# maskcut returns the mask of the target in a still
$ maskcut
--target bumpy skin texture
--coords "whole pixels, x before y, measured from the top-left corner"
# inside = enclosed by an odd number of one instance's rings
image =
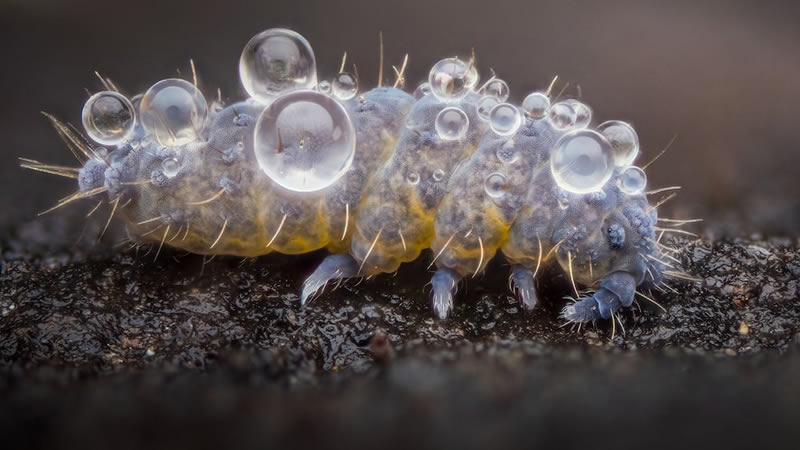
[[[135,139],[102,158],[88,161],[77,178],[82,192],[106,185],[111,199],[120,203],[117,214],[125,220],[132,240],[153,242],[203,254],[224,254],[251,257],[275,251],[293,255],[327,247],[332,253],[306,281],[301,298],[304,304],[318,295],[329,281],[394,272],[401,263],[417,259],[424,249],[432,249],[437,270],[432,279],[434,313],[442,319],[450,313],[459,279],[479,274],[499,250],[512,263],[510,279],[524,307],[533,308],[537,302],[534,278],[541,265],[554,257],[579,286],[597,289],[564,309],[563,315],[568,321],[583,322],[608,318],[623,306],[630,306],[637,285],[660,282],[663,267],[655,236],[656,212],[642,195],[626,195],[617,188],[616,175],[597,193],[573,194],[560,189],[550,173],[549,154],[558,138],[567,131],[554,128],[548,119],[526,120],[514,136],[498,136],[476,114],[477,93],[468,95],[459,104],[471,121],[465,138],[448,142],[439,138],[433,124],[437,113],[447,106],[429,94],[417,100],[397,88],[376,88],[344,103],[358,136],[353,164],[341,179],[321,192],[295,193],[276,185],[259,169],[253,149],[253,129],[263,106],[248,100],[224,108],[212,104],[212,114],[203,141],[176,148],[164,148],[138,130]],[[487,176],[498,172],[506,178],[506,189],[498,196],[488,195],[484,186]],[[160,170],[163,159],[177,157],[182,168],[172,179]]]

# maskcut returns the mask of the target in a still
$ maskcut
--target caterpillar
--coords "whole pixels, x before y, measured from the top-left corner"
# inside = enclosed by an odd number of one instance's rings
[[[99,76],[106,90],[91,95],[83,109],[84,133],[48,114],[47,118],[81,164],[78,168],[51,165],[23,158],[22,167],[76,179],[80,190],[58,202],[53,210],[78,200],[107,195],[111,211],[107,224],[115,217],[123,220],[131,241],[141,243],[168,246],[203,255],[254,257],[272,252],[294,255],[326,248],[330,253],[303,284],[300,302],[306,306],[331,283],[395,272],[402,263],[416,260],[426,249],[432,250],[432,310],[439,320],[450,316],[460,281],[480,275],[498,252],[510,263],[509,285],[525,309],[534,309],[538,302],[536,279],[543,265],[553,260],[568,274],[574,293],[559,315],[570,324],[612,319],[637,296],[656,302],[638,289],[665,287],[665,277],[692,279],[675,267],[678,261],[660,237],[691,220],[658,219],[657,209],[675,193],[651,205],[646,195],[667,192],[672,188],[646,192],[646,169],[632,165],[639,152],[639,137],[627,122],[609,121],[594,125],[592,109],[579,99],[554,96],[555,77],[546,90],[530,93],[518,107],[508,102],[509,86],[494,74],[482,84],[473,58],[446,58],[433,65],[427,80],[412,93],[403,91],[407,54],[392,86],[383,86],[383,48],[377,88],[359,92],[357,73],[346,72],[346,53],[338,74],[330,81],[317,79],[314,51],[303,36],[288,29],[271,29],[254,36],[244,48],[239,65],[240,79],[250,98],[225,106],[220,95],[210,104],[198,87],[193,62],[193,83],[176,77],[159,81],[144,93],[127,99],[110,79]]]

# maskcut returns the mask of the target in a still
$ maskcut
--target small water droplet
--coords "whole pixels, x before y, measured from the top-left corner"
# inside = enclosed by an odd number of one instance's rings
[[[246,90],[251,97],[263,103],[269,103],[280,94],[294,90],[307,89],[313,89],[317,82],[316,63],[313,51],[307,40],[299,34],[291,30],[278,28],[274,28],[262,32],[254,36],[245,46],[240,58],[239,70],[240,78]]]
[[[436,169],[433,173],[432,176],[435,181],[440,181],[444,178],[445,174],[444,170],[440,169]]]
[[[465,136],[469,125],[469,119],[464,111],[457,107],[448,107],[441,110],[437,115],[435,121],[435,129],[442,140],[458,140]]]
[[[82,113],[82,121],[85,129],[90,138],[96,142],[106,145],[117,145],[132,135],[135,123],[135,116],[134,107],[128,99],[119,93],[111,91],[103,91],[91,96],[84,106]]]
[[[510,91],[508,84],[504,80],[496,78],[487,83],[487,84],[484,88],[483,93],[488,96],[492,96],[498,99],[501,103],[506,101],[509,97]]]
[[[618,179],[618,186],[621,191],[629,195],[636,195],[642,193],[644,190],[646,185],[647,179],[645,172],[640,168],[634,166],[630,166],[621,173]]]
[[[575,123],[577,115],[573,107],[567,103],[563,102],[558,102],[550,106],[548,118],[555,128],[563,130],[572,127]]]
[[[180,169],[180,165],[177,159],[173,157],[171,157],[163,160],[161,164],[161,168],[162,172],[167,178],[171,178],[175,177],[178,173]]]
[[[484,187],[485,191],[490,197],[495,198],[499,198],[507,192],[509,187],[506,177],[502,174],[498,172],[496,172],[489,175],[485,180]]]
[[[490,113],[490,127],[495,133],[501,136],[508,136],[516,133],[521,124],[521,115],[518,109],[513,105],[506,103],[502,103],[495,106]]]
[[[358,82],[354,76],[346,72],[341,72],[334,79],[331,88],[333,95],[339,99],[344,101],[352,98],[358,93]]]
[[[548,96],[540,92],[535,92],[528,95],[524,100],[522,104],[522,108],[530,119],[537,120],[544,118],[547,114],[550,107],[550,100]]]
[[[446,58],[436,63],[432,68],[429,74],[429,84],[431,89],[431,93],[440,101],[445,102],[457,102],[464,98],[470,91],[470,85],[474,86],[473,78],[473,73],[465,62],[457,58]]]
[[[420,182],[420,179],[419,174],[415,173],[417,172],[411,172],[413,173],[409,173],[406,179],[406,180],[410,185],[415,186]]]
[[[624,167],[632,164],[639,151],[639,139],[637,134],[631,125],[625,122],[616,120],[613,120],[604,122],[597,126],[597,131],[605,137],[611,145],[614,160],[614,164],[618,167]]]
[[[479,118],[484,121],[489,121],[491,110],[501,102],[498,99],[492,96],[483,96],[479,101],[476,110]]]

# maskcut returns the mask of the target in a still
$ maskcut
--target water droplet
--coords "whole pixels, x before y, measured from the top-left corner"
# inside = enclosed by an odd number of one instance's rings
[[[203,95],[193,84],[181,79],[172,78],[159,81],[152,86],[145,94],[141,101],[140,108],[140,117],[143,128],[149,134],[155,137],[162,146],[179,146],[197,140],[206,123],[208,112],[208,105]]]
[[[128,99],[119,93],[111,91],[103,91],[91,96],[84,106],[82,113],[82,121],[85,129],[90,138],[98,143],[106,145],[115,145],[130,137],[135,125],[135,116],[134,107]]]
[[[576,114],[576,117],[574,127],[579,128],[585,128],[591,123],[592,115],[592,111],[590,107],[584,103],[574,99],[569,99],[564,101],[572,107]]]
[[[569,201],[568,197],[564,196],[562,197],[558,197],[557,201],[560,209],[564,210],[568,209],[569,205]]]
[[[406,179],[406,180],[410,185],[415,186],[420,182],[420,178],[418,174],[415,172],[411,172],[413,173],[409,173]]]
[[[431,93],[430,84],[427,82],[423,82],[416,88],[413,94],[413,95],[415,99],[419,99]]]
[[[483,96],[479,101],[477,107],[477,114],[480,119],[484,121],[488,121],[490,117],[491,110],[501,102],[498,99],[492,96]]]
[[[435,169],[432,175],[432,176],[435,181],[440,181],[444,178],[445,174],[444,170],[440,169]]]
[[[353,98],[358,93],[358,83],[355,77],[349,73],[345,72],[341,72],[335,77],[332,84],[332,93],[339,99],[343,101]]]
[[[464,111],[457,107],[448,107],[441,110],[437,115],[435,121],[435,129],[442,140],[457,140],[462,138],[466,133],[469,126],[469,121],[468,117]]]
[[[177,159],[173,157],[170,157],[163,160],[161,164],[161,168],[162,172],[167,178],[171,178],[175,177],[178,173],[180,169],[180,165]]]
[[[356,136],[352,122],[341,104],[327,95],[315,91],[304,90],[290,92],[276,98],[260,115],[256,124],[254,139],[255,156],[260,167],[273,181],[287,189],[299,192],[308,192],[321,190],[335,183],[350,167],[355,151]]]
[[[559,186],[566,191],[577,193],[586,193],[599,190],[603,187],[613,174],[613,158],[610,144],[602,135],[592,130],[584,129],[578,129],[570,132],[561,137],[555,146],[550,158],[552,175]]]
[[[513,105],[506,103],[502,103],[495,106],[490,113],[490,128],[497,134],[503,136],[508,136],[516,133],[521,124],[521,115],[518,109]]]
[[[445,102],[457,102],[464,98],[470,91],[470,83],[472,83],[472,73],[468,65],[464,62],[457,58],[446,58],[436,63],[431,70],[429,74],[429,84],[431,89],[431,93],[440,101]]]
[[[533,92],[525,98],[522,104],[522,108],[530,119],[537,120],[544,118],[547,114],[550,107],[550,100],[548,96],[540,92]]]
[[[487,83],[484,89],[484,94],[490,96],[497,98],[500,102],[504,102],[508,99],[510,92],[508,85],[503,79],[495,78]]]
[[[246,44],[240,57],[239,72],[242,83],[250,96],[263,103],[268,103],[281,94],[292,90],[311,89],[317,84],[315,57],[311,46],[303,36],[291,30],[278,28],[274,28],[262,32],[256,35]]]
[[[646,185],[647,179],[645,172],[641,169],[634,166],[629,166],[620,175],[618,179],[618,185],[621,191],[627,194],[632,195],[641,194],[644,190]]]
[[[497,158],[502,162],[506,164],[511,164],[515,162],[519,159],[519,155],[515,147],[513,140],[509,140],[504,143],[497,148],[496,153]]]
[[[563,102],[558,102],[550,106],[548,117],[551,123],[555,128],[563,130],[571,127],[576,123],[577,115],[573,107],[567,103]]]
[[[492,198],[498,198],[502,196],[507,192],[509,187],[506,177],[498,171],[487,176],[484,183],[485,192]]]
[[[331,83],[325,80],[323,80],[318,83],[317,90],[321,92],[326,94],[330,94],[331,92]]]
[[[614,164],[619,167],[624,167],[632,164],[639,151],[639,139],[637,134],[631,125],[625,122],[616,120],[604,122],[597,127],[597,131],[601,133],[608,141],[611,145],[614,159]]]

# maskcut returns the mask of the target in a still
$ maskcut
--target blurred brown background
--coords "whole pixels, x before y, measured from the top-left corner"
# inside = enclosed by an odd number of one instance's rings
[[[351,0],[257,2],[238,0],[215,1],[87,0],[0,0],[0,84],[3,88],[0,128],[3,146],[0,156],[0,230],[5,234],[76,188],[69,180],[26,172],[18,168],[18,155],[65,165],[75,163],[38,111],[45,110],[78,124],[86,89],[100,90],[92,71],[98,69],[132,95],[162,78],[174,76],[178,67],[187,75],[189,56],[195,59],[208,96],[220,86],[226,99],[242,98],[236,66],[242,46],[256,32],[275,26],[291,27],[309,39],[316,53],[320,77],[329,77],[337,70],[343,50],[358,66],[363,84],[373,86],[377,77],[378,31],[384,32],[388,73],[410,52],[408,80],[412,90],[438,58],[457,54],[467,56],[474,46],[483,76],[492,68],[511,85],[513,99],[518,102],[531,90],[545,87],[555,73],[581,90],[599,120],[629,119],[639,132],[643,148],[640,164],[654,156],[677,133],[678,139],[670,151],[648,170],[651,187],[683,185],[682,195],[671,203],[671,215],[704,217],[714,234],[761,232],[796,236],[800,230],[798,107],[800,95],[800,2],[669,1],[542,2],[533,0],[509,2],[497,0],[359,2]]]

